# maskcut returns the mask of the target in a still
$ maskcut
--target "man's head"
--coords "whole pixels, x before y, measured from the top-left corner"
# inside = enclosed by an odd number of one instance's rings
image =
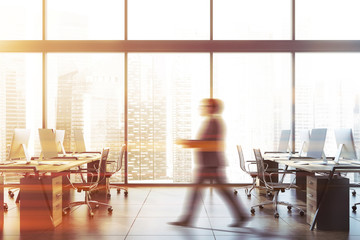
[[[200,114],[203,116],[215,114],[221,114],[223,109],[223,103],[220,99],[208,98],[209,99],[204,99],[201,101],[200,110]]]

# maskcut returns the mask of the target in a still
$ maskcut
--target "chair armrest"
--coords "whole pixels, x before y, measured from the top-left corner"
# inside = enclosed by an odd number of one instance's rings
[[[248,163],[247,168],[248,166],[248,171],[250,171],[250,165],[256,165],[256,161],[248,161],[245,163]]]

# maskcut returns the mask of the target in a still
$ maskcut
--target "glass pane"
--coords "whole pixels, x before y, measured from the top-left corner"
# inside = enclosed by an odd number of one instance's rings
[[[214,0],[213,27],[214,27],[213,34],[214,40],[284,40],[291,39],[291,0]]]
[[[206,40],[210,39],[210,4],[208,0],[128,0],[128,38],[131,40]]]
[[[32,156],[40,154],[40,147],[38,135],[38,128],[42,128],[42,58],[41,54],[5,53],[0,53],[0,127],[1,131],[0,140],[0,145],[1,149],[0,154],[1,161],[5,160],[9,152],[13,133],[15,128],[30,129],[31,133],[28,148],[29,154]]]
[[[0,40],[42,40],[42,0],[0,0]]]
[[[198,106],[201,99],[209,96],[209,54],[195,54],[185,53],[183,54],[129,54],[129,67],[128,74],[129,78],[128,91],[129,100],[128,105],[128,140],[129,146],[128,151],[128,174],[130,182],[140,181],[175,182],[191,182],[192,166],[192,151],[175,145],[175,141],[180,138],[194,138],[201,119],[198,112]]]
[[[54,40],[124,40],[124,0],[47,0],[47,39]]]
[[[301,0],[296,2],[296,39],[303,40],[356,40],[360,39],[360,30],[358,26],[360,19],[359,11],[360,7],[360,1],[356,0]]]
[[[324,150],[327,156],[335,156],[337,148],[334,133],[334,129],[339,128],[352,128],[358,156],[360,153],[359,149],[360,145],[360,83],[359,79],[360,75],[360,70],[358,66],[360,59],[360,54],[356,53],[298,53],[296,57],[296,135],[303,129],[322,128],[327,128],[327,137]],[[296,141],[298,150],[300,147],[300,141]]]
[[[232,53],[224,54],[214,54],[214,97],[224,100],[224,108],[223,117],[227,128],[226,149],[226,154],[228,162],[228,177],[231,182],[251,182],[251,178],[245,173],[240,170],[239,161],[236,145],[241,145],[243,149],[244,155],[247,160],[254,159],[253,148],[260,148],[262,152],[277,150],[279,142],[280,133],[282,129],[290,129],[291,123],[291,55],[283,53]]]
[[[65,130],[64,146],[66,151],[73,152],[75,148],[74,137],[74,130],[79,129],[83,131],[87,151],[101,151],[103,147],[110,147],[110,160],[115,160],[119,157],[121,145],[124,143],[124,56],[122,53],[112,54],[92,54],[48,54],[48,65],[47,74],[48,84],[47,88],[48,124],[48,128],[59,129]],[[114,181],[120,181],[120,179],[114,179]]]

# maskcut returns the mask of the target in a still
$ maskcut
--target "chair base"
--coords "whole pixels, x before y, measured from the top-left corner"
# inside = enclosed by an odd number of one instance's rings
[[[69,203],[69,204],[67,207],[63,208],[63,214],[65,215],[69,212],[72,207],[83,205],[87,205],[89,210],[89,214],[91,218],[92,217],[94,216],[93,210],[90,204],[95,204],[95,208],[97,208],[100,206],[98,205],[108,206],[108,212],[111,213],[112,213],[113,209],[111,205],[106,203],[101,202],[92,200],[88,200],[90,199],[89,194],[87,191],[85,194],[85,200],[83,201],[78,201]]]
[[[287,202],[281,201],[277,201],[278,193],[277,191],[272,199],[274,200],[262,202],[258,204],[252,206],[250,212],[253,214],[255,214],[255,207],[263,208],[264,205],[274,205],[274,216],[275,218],[279,218],[279,214],[277,210],[277,205],[282,205],[287,206],[287,207],[290,212],[292,208],[299,210],[299,213],[302,217],[305,213],[303,209],[292,204]]]
[[[128,196],[128,190],[127,188],[113,185],[109,185],[108,187],[108,191],[107,196],[109,198],[111,198],[111,195],[110,190],[114,188],[117,190],[117,194],[120,194],[122,189],[124,192],[124,196]]]
[[[253,184],[251,185],[240,187],[236,188],[235,187],[233,191],[236,196],[237,194],[239,189],[244,189],[245,187],[245,195],[246,193],[247,197],[251,197],[251,192],[256,186],[256,178],[253,179]],[[249,188],[251,189],[248,189]]]

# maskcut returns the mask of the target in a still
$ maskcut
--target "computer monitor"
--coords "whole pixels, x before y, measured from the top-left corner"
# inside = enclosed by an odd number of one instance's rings
[[[27,162],[30,162],[31,158],[29,154],[27,149],[31,131],[28,129],[14,129],[14,131],[11,143],[8,159],[11,160],[20,159],[25,158]]]
[[[306,153],[307,153],[309,145],[310,137],[310,131],[308,130],[301,130],[299,135],[301,136],[299,136],[301,143],[301,147],[299,152],[299,156],[303,156],[305,152]]]
[[[55,132],[51,129],[39,129],[39,135],[41,147],[41,151],[42,149],[41,155],[45,158],[54,158],[58,157],[58,153],[56,141],[56,137]]]
[[[55,130],[55,137],[57,148],[57,152],[60,153],[64,154],[65,156],[66,152],[63,144],[65,135],[65,130]]]
[[[327,129],[325,128],[318,128],[316,129],[312,129],[311,134],[309,140],[309,144],[307,153],[307,157],[316,158],[318,159],[326,157],[325,156],[323,150],[325,144]]]
[[[75,152],[86,152],[85,142],[84,139],[83,135],[82,130],[76,129],[78,130],[74,130],[75,144]]]
[[[281,132],[279,144],[278,149],[279,152],[284,152],[284,153],[288,152],[289,147],[289,143],[291,132],[291,130],[282,130]]]
[[[336,141],[338,149],[337,153],[334,160],[336,164],[338,164],[340,159],[346,159],[353,160],[357,159],[357,157],[352,130],[351,128],[348,128],[344,129],[334,129]]]

